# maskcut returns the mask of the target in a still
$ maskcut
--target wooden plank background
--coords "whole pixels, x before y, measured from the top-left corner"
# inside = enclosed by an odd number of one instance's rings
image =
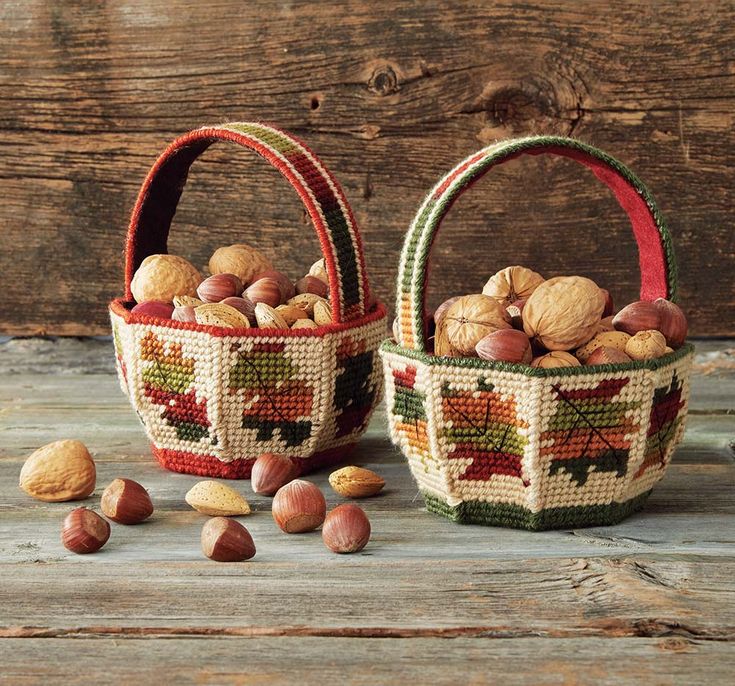
[[[127,217],[145,173],[170,138],[199,125],[230,120],[269,119],[305,138],[338,176],[356,210],[367,248],[368,263],[379,297],[392,301],[399,243],[424,193],[459,159],[481,146],[505,136],[545,132],[574,135],[599,146],[628,163],[651,188],[670,224],[681,263],[681,297],[696,335],[735,335],[731,194],[733,186],[735,83],[735,3],[727,2],[458,2],[395,1],[277,2],[262,0],[81,1],[7,0],[0,5],[0,274],[0,333],[99,334],[108,332],[105,301],[121,292],[122,247]],[[456,205],[436,246],[430,300],[479,289],[488,275],[507,264],[526,263],[549,275],[573,272],[589,275],[611,290],[620,304],[635,298],[638,262],[626,219],[611,198],[570,161],[532,159],[515,162],[486,179]],[[213,149],[194,171],[176,219],[171,248],[203,266],[214,247],[238,240],[258,244],[296,278],[318,253],[297,198],[275,174],[243,150]]]

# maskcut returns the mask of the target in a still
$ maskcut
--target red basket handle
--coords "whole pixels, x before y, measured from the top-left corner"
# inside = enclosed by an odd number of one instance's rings
[[[324,257],[329,282],[332,317],[335,323],[347,322],[363,317],[370,295],[362,245],[352,212],[338,183],[314,153],[291,135],[269,125],[258,123],[231,123],[198,129],[176,139],[157,160],[144,182],[132,213],[126,242],[125,299],[132,300],[131,283],[134,273],[145,257],[153,254],[166,253],[169,230],[191,166],[196,159],[218,140],[231,141],[253,150],[273,165],[297,191],[314,225]]]
[[[570,138],[551,136],[535,136],[526,138],[503,141],[487,147],[463,160],[442,179],[428,195],[420,207],[406,236],[399,265],[396,312],[399,318],[399,344],[405,348],[426,351],[424,319],[426,283],[429,257],[434,239],[444,217],[459,196],[493,167],[523,154],[553,154],[570,158],[589,168],[595,176],[609,187],[628,216],[638,245],[641,276],[640,298],[647,301],[662,297],[674,300],[676,295],[677,275],[676,263],[670,236],[663,219],[646,187],[626,166],[596,148]]]

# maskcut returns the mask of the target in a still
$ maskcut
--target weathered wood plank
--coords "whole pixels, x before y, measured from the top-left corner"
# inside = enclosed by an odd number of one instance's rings
[[[440,639],[407,639],[398,641],[385,639],[283,638],[232,639],[228,638],[177,638],[158,642],[145,639],[101,640],[96,638],[56,639],[8,639],[0,642],[3,673],[10,683],[27,686],[58,681],[71,686],[106,683],[153,683],[161,680],[182,685],[310,684],[366,686],[414,683],[454,686],[458,683],[481,684],[491,683],[557,686],[564,684],[591,684],[606,686],[635,683],[707,685],[726,684],[731,676],[732,652],[731,644],[675,638],[649,639],[493,639],[455,639],[449,643]]]
[[[138,187],[155,156],[174,135],[204,123],[235,119],[272,119],[306,138],[341,179],[362,227],[377,293],[391,303],[398,244],[426,190],[461,157],[498,137],[543,132],[573,134],[598,145],[628,162],[653,190],[669,220],[681,260],[681,294],[695,334],[735,334],[735,298],[728,272],[735,248],[729,222],[735,76],[730,68],[735,10],[731,2],[652,3],[636,0],[615,4],[535,3],[396,2],[387,16],[368,2],[255,2],[174,0],[152,12],[148,3],[122,0],[96,5],[34,1],[3,3],[0,26],[0,194],[0,216],[7,250],[0,254],[4,285],[0,308],[0,331],[19,333],[89,334],[107,332],[106,301],[119,291],[124,227]],[[432,300],[478,288],[490,271],[524,261],[548,274],[581,272],[599,280],[622,303],[635,298],[636,258],[626,221],[613,202],[569,163],[536,159],[512,164],[458,203],[438,242],[431,286]],[[297,201],[272,174],[240,152],[213,150],[195,172],[179,212],[171,246],[201,265],[216,245],[250,239],[268,250],[279,265],[297,277],[317,251]],[[488,245],[489,260],[476,256],[478,245]]]

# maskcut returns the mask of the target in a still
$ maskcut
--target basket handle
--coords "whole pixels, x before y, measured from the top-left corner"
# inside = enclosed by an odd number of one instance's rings
[[[674,300],[676,295],[677,271],[671,239],[662,217],[649,192],[639,179],[624,165],[598,149],[574,139],[552,136],[535,136],[502,141],[487,147],[463,160],[440,181],[423,201],[408,231],[401,254],[398,274],[396,311],[399,318],[399,345],[422,352],[427,350],[424,330],[425,298],[428,261],[435,236],[444,217],[459,196],[493,167],[524,154],[554,154],[572,159],[589,168],[595,176],[610,188],[629,218],[638,247],[641,276],[640,298],[647,301],[662,297]]]
[[[214,143],[221,140],[230,141],[253,150],[273,165],[297,191],[311,219],[319,239],[329,282],[333,322],[340,323],[358,319],[364,315],[370,295],[362,245],[353,214],[338,183],[313,152],[288,133],[262,123],[231,123],[197,129],[174,140],[158,159],[148,174],[139,193],[130,221],[126,245],[125,288],[126,299],[132,300],[131,283],[134,273],[144,258],[152,254],[166,253],[169,230],[192,163]]]

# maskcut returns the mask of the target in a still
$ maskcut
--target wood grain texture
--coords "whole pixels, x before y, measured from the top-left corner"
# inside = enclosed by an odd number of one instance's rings
[[[106,302],[121,291],[122,249],[127,217],[145,173],[170,138],[205,123],[260,119],[275,121],[305,139],[339,177],[356,212],[366,244],[368,265],[379,297],[391,303],[400,242],[423,195],[446,170],[475,149],[503,136],[550,132],[577,136],[626,161],[651,188],[670,224],[681,265],[681,297],[695,335],[735,334],[735,294],[730,272],[735,249],[729,196],[733,183],[735,72],[732,68],[735,8],[729,1],[664,3],[630,0],[612,5],[564,1],[527,3],[399,0],[389,6],[366,2],[172,1],[114,0],[104,3],[49,3],[44,0],[9,0],[0,7],[0,221],[2,225],[0,331],[15,333],[93,334],[107,332]],[[637,261],[626,219],[610,197],[569,161],[534,159],[514,162],[484,180],[455,206],[436,245],[430,301],[479,289],[489,274],[508,264],[525,263],[547,274],[582,273],[597,279],[621,304],[636,298]],[[297,200],[275,173],[243,151],[213,149],[195,169],[176,218],[170,249],[203,266],[214,247],[236,241],[254,241],[296,279],[317,255],[317,246]]]

